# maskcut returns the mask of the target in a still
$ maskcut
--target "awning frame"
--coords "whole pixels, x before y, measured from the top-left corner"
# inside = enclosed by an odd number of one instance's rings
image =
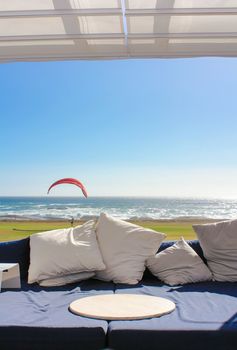
[[[146,8],[129,8],[129,0],[120,0],[117,7],[105,8],[72,8],[70,0],[52,0],[55,9],[21,10],[19,1],[19,9],[11,10],[0,10],[0,62],[13,61],[18,61],[76,59],[109,59],[132,58],[163,58],[211,56],[237,57],[237,0],[235,7],[224,7],[224,0],[223,7],[208,7],[182,8],[174,7],[166,8],[162,7]],[[33,23],[34,18],[47,24],[48,28],[40,33],[40,26],[32,24],[32,34],[24,23]],[[20,27],[14,31],[11,25],[7,26],[8,20],[10,24]],[[218,20],[220,24],[220,30],[217,30]],[[74,4],[79,4],[81,0],[76,0]],[[179,16],[181,21],[175,21]],[[196,30],[199,24],[201,30]],[[236,15],[236,28],[234,21]],[[109,22],[113,27],[109,28]],[[214,21],[210,21],[213,16]]]

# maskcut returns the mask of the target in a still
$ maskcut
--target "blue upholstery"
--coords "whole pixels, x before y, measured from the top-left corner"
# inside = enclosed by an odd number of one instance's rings
[[[74,350],[72,349],[82,350],[86,349],[93,350],[103,349],[106,345],[106,336],[108,325],[107,321],[86,318],[75,315],[68,310],[69,304],[73,301],[82,297],[96,294],[113,293],[115,287],[110,283],[106,283],[94,280],[89,280],[75,284],[54,288],[42,288],[37,285],[31,285],[23,284],[22,290],[4,290],[0,294],[0,350]]]
[[[216,350],[233,350],[237,349],[237,283],[232,283],[210,282],[190,284],[184,286],[172,287],[165,285],[158,281],[153,279],[144,281],[136,286],[117,285],[115,293],[130,293],[151,295],[168,298],[176,303],[176,310],[170,314],[157,318],[153,318],[148,320],[128,321],[112,321],[109,325],[109,329],[108,334],[110,347],[116,350],[124,349],[124,344],[131,350],[146,350],[144,349],[154,350],[159,348],[169,350],[179,347],[183,350],[195,349]]]
[[[0,263],[19,263],[21,275],[22,278],[25,279],[27,278],[29,263],[30,256],[29,238],[28,238],[16,241],[4,242],[0,242]]]
[[[29,238],[20,241],[0,243],[0,262],[19,262],[21,270],[22,284],[22,290],[3,290],[0,294],[0,350],[98,350],[108,347],[114,350],[153,350],[157,349],[166,350],[172,350],[179,347],[183,350],[237,350],[237,283],[230,283],[212,282],[189,284],[184,286],[172,287],[163,284],[146,271],[143,280],[136,286],[121,285],[93,280],[84,281],[79,283],[60,287],[43,288],[37,285],[27,285],[26,280],[29,263]],[[138,293],[164,297],[171,299],[176,303],[176,309],[173,313],[157,318],[135,321],[115,321],[109,322],[76,316],[68,311],[68,304],[77,298],[102,293]],[[197,240],[188,242],[204,261],[203,253]],[[175,242],[163,242],[159,250],[163,250]]]

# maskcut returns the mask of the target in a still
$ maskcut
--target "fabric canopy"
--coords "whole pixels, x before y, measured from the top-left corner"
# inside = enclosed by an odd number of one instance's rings
[[[19,61],[79,59],[107,59],[130,58],[169,57],[222,56],[237,56],[237,0],[9,0],[0,0],[0,62]]]

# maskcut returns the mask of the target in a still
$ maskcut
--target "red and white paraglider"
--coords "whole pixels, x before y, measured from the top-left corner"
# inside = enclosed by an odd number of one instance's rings
[[[87,192],[84,186],[79,180],[72,178],[63,178],[53,183],[49,188],[47,192],[48,195],[50,191],[54,186],[55,186],[63,184],[69,184],[74,185],[80,188],[83,194],[86,198],[88,197]],[[74,222],[74,218],[72,216],[70,223],[71,221],[71,226],[73,227]]]
[[[79,180],[72,178],[64,178],[62,179],[61,179],[53,183],[49,188],[47,194],[49,194],[50,190],[55,186],[62,184],[71,184],[77,186],[81,189],[83,194],[86,198],[88,197],[87,192],[84,186]]]

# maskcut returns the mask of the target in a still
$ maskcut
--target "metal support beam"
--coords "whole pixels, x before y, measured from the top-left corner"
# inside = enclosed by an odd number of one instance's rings
[[[103,16],[122,15],[122,10],[120,9],[69,9],[59,10],[53,9],[55,10],[39,10],[17,11],[0,11],[0,18],[15,18],[20,17],[24,18],[33,17],[44,17],[65,16]]]
[[[119,39],[124,38],[124,34],[119,34],[121,33],[115,34],[117,33],[113,34],[108,33],[110,34],[65,34],[45,35],[39,35],[11,36],[0,36],[0,42],[9,41],[35,41],[40,40],[44,41],[45,40],[63,40],[90,39]]]
[[[141,33],[128,34],[128,39],[147,39],[166,38],[170,39],[177,38],[181,39],[184,38],[190,39],[201,38],[211,39],[218,38],[224,38],[226,39],[237,38],[237,32],[230,32],[222,33],[224,32],[217,33],[219,32],[207,33],[192,33],[188,32],[190,33],[151,33],[139,34]]]
[[[127,9],[126,11],[126,15],[129,16],[144,16],[159,15],[180,16],[198,16],[209,15],[207,16],[216,15],[237,15],[237,8],[172,8],[168,9]]]

